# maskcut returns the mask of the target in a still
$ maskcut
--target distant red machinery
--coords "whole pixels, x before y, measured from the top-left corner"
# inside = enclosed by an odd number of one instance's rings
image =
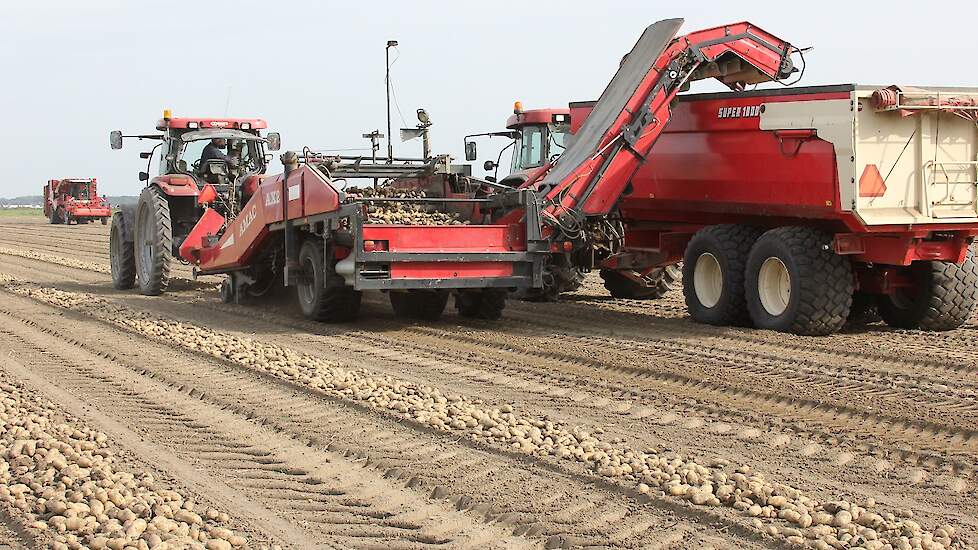
[[[85,224],[98,219],[104,226],[112,214],[111,206],[107,200],[97,194],[97,182],[95,178],[68,178],[59,180],[49,180],[43,189],[43,208],[44,214],[49,220],[51,224],[68,224],[72,222],[79,224]]]

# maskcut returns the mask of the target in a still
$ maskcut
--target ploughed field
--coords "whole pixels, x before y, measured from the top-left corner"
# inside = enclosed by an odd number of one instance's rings
[[[189,268],[178,266],[168,294],[153,298],[111,288],[107,226],[51,226],[42,218],[0,218],[0,533],[0,548],[674,548],[975,548],[978,538],[978,321],[949,333],[897,331],[875,323],[819,338],[692,324],[686,317],[680,290],[659,301],[611,300],[596,276],[561,303],[509,302],[501,322],[473,321],[449,314],[434,324],[395,319],[385,295],[367,294],[359,322],[332,326],[305,321],[290,298],[254,307],[222,304],[213,277],[191,282]]]

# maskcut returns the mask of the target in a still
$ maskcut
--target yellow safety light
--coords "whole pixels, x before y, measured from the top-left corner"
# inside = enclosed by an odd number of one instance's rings
[[[166,120],[170,120],[172,117],[172,110],[170,109],[164,109],[163,112],[163,119]]]
[[[519,114],[523,112],[523,106],[521,101],[516,101],[514,104],[514,112],[515,114]]]

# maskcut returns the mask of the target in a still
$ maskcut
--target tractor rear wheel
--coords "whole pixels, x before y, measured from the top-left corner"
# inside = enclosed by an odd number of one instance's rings
[[[464,317],[491,320],[498,320],[502,315],[505,304],[507,292],[503,289],[485,289],[481,290],[461,290],[456,294],[455,305],[460,315]]]
[[[406,291],[390,291],[389,296],[393,310],[398,317],[409,318],[430,321],[438,320],[442,315],[447,304],[450,292],[438,290],[429,290],[413,289]]]
[[[141,194],[137,209],[136,221],[134,229],[135,259],[140,292],[145,295],[155,296],[165,292],[169,284],[172,252],[172,233],[169,203],[166,196],[156,187],[146,187]]]
[[[755,228],[743,225],[717,225],[703,228],[694,235],[686,247],[682,272],[684,297],[691,317],[696,322],[714,325],[748,325],[749,321],[744,292],[744,269],[750,249],[761,233]]]
[[[640,300],[660,298],[674,288],[681,278],[681,265],[671,265],[654,269],[644,276],[646,283],[641,284],[617,271],[611,270],[601,270],[600,275],[604,282],[605,288],[610,292],[611,296],[617,299],[635,299]]]
[[[877,306],[878,313],[888,325],[898,328],[943,331],[955,329],[963,325],[973,313],[978,302],[978,264],[976,264],[973,250],[969,250],[965,260],[960,266],[952,262],[926,261],[915,262],[909,268],[913,287],[892,295],[882,295],[878,297]]]
[[[133,288],[136,276],[134,245],[132,238],[132,230],[128,226],[128,221],[122,211],[113,214],[113,221],[110,231],[110,265],[114,289],[127,290]]]
[[[854,292],[854,282],[851,262],[831,249],[832,235],[809,227],[780,227],[764,233],[753,246],[746,267],[746,294],[748,308],[755,327],[803,335],[817,336],[835,333],[845,325],[849,315]]]
[[[296,286],[296,293],[301,308],[305,316],[310,319],[323,322],[346,322],[355,320],[359,313],[362,293],[346,285],[344,279],[332,270],[326,270],[323,253],[324,242],[318,239],[308,239],[302,245],[299,255],[300,276]]]

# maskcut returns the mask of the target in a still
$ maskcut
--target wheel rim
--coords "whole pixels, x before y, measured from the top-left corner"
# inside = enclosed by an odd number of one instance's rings
[[[137,240],[139,244],[139,257],[140,261],[139,272],[142,281],[148,281],[150,277],[150,273],[155,257],[155,241],[152,237],[156,230],[156,226],[155,221],[147,210],[143,209],[141,213],[140,224],[140,234]]]
[[[791,281],[789,272],[782,260],[776,257],[769,257],[762,264],[758,274],[758,293],[762,306],[768,314],[777,317],[786,311],[790,302],[791,292]]]
[[[297,292],[300,300],[304,305],[312,304],[315,299],[315,274],[313,262],[311,258],[306,258],[302,263],[302,275],[301,279],[297,284]]]
[[[694,269],[694,288],[697,299],[704,307],[709,308],[715,307],[719,303],[723,289],[723,274],[719,263],[716,257],[710,253],[703,253],[697,259]]]

